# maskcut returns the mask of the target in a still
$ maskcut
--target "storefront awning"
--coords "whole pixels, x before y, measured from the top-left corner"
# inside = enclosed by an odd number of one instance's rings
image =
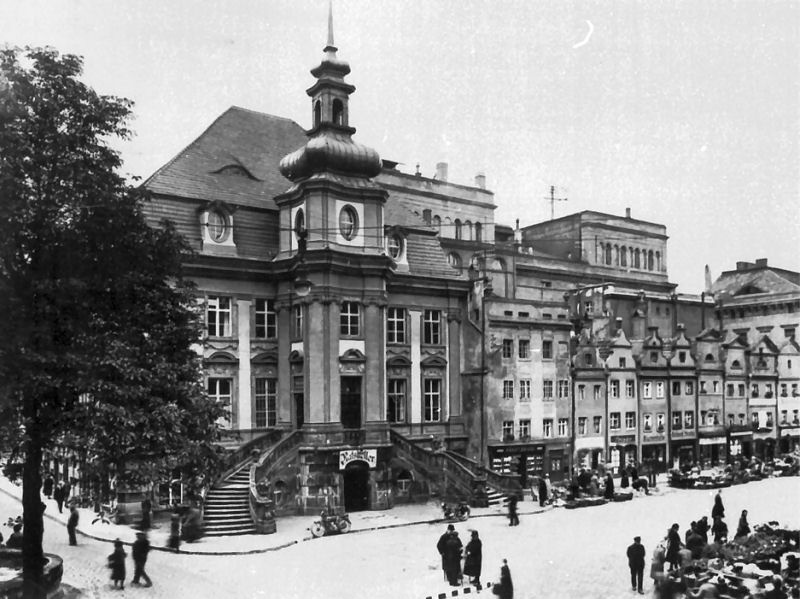
[[[702,437],[698,440],[700,445],[711,445],[726,444],[726,437],[722,436],[723,437]]]

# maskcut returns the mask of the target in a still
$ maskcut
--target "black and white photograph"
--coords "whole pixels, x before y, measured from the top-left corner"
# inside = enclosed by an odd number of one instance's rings
[[[800,4],[791,0],[122,0],[0,1],[0,365],[0,599],[445,599],[483,596],[504,599],[800,599]]]

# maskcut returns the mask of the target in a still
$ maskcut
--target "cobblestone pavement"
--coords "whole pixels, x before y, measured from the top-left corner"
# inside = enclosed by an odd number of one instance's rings
[[[124,592],[111,590],[104,561],[112,546],[106,542],[79,536],[79,547],[68,547],[64,524],[45,518],[45,549],[64,557],[64,582],[83,591],[82,597],[229,598],[293,598],[356,599],[397,598],[422,599],[452,590],[444,584],[435,544],[445,524],[420,524],[300,542],[278,551],[240,555],[190,555],[152,551],[147,569],[155,585],[151,588],[131,587],[127,581]],[[525,502],[520,527],[509,528],[505,517],[476,517],[455,526],[463,540],[469,539],[469,529],[478,529],[484,544],[483,581],[496,581],[501,559],[507,557],[514,581],[516,599],[552,599],[575,598],[620,599],[638,596],[629,589],[625,550],[634,535],[641,535],[648,554],[672,522],[679,522],[682,532],[690,521],[710,512],[713,493],[708,491],[670,491],[657,496],[637,497],[632,501],[576,510],[555,509],[540,513],[524,513],[533,506]],[[723,490],[728,525],[734,526],[741,509],[748,509],[751,524],[772,520],[798,527],[800,519],[796,506],[800,496],[800,477],[760,481]],[[19,513],[21,505],[12,497],[0,492],[0,518]],[[368,512],[362,517],[379,523],[387,512]],[[420,506],[421,515],[429,514],[431,506]],[[128,560],[128,581],[132,572],[132,563]],[[645,587],[648,595],[651,587],[647,579]],[[485,590],[478,596],[491,597]]]

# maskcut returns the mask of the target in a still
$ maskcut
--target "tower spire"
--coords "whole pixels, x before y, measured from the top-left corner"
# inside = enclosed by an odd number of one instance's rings
[[[333,25],[332,4],[332,0],[329,0],[328,30],[327,46],[326,46],[325,50],[332,49],[335,51],[336,49],[334,42]]]

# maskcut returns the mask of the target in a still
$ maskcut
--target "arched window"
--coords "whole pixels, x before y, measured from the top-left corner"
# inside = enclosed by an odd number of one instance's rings
[[[461,219],[455,219],[454,224],[454,233],[455,239],[459,239],[458,240],[462,239],[462,224],[460,220]]]
[[[468,220],[464,222],[464,227],[463,238],[466,240],[471,240],[473,239],[472,234],[472,225],[471,221]]]
[[[436,214],[433,218],[433,225],[437,230],[440,234],[441,232],[441,218],[437,215]]]
[[[319,125],[321,121],[321,104],[319,100],[314,103],[313,116],[313,123],[315,127]]]
[[[338,99],[334,99],[332,106],[332,120],[335,124],[340,125],[344,125],[344,107],[342,101]]]
[[[656,269],[660,272],[662,271],[661,262],[661,256],[660,252],[657,251],[655,254],[656,260]]]
[[[482,225],[480,222],[476,222],[475,225],[475,240],[479,242],[483,241],[482,240]]]
[[[620,263],[620,249],[618,245],[614,245],[614,265],[619,267]]]
[[[620,249],[620,265],[624,267],[627,266],[627,248],[623,245]]]
[[[605,247],[605,264],[607,265],[611,265],[612,263],[612,245],[608,243]]]
[[[654,255],[652,250],[649,250],[648,253],[647,266],[648,270],[653,270],[654,266]]]
[[[453,252],[448,253],[448,261],[450,265],[454,268],[460,268],[462,264],[461,258],[458,253]]]
[[[638,248],[634,250],[634,268],[640,268],[640,251]]]
[[[452,220],[448,217],[445,217],[443,221],[443,236],[451,238],[454,237]]]

